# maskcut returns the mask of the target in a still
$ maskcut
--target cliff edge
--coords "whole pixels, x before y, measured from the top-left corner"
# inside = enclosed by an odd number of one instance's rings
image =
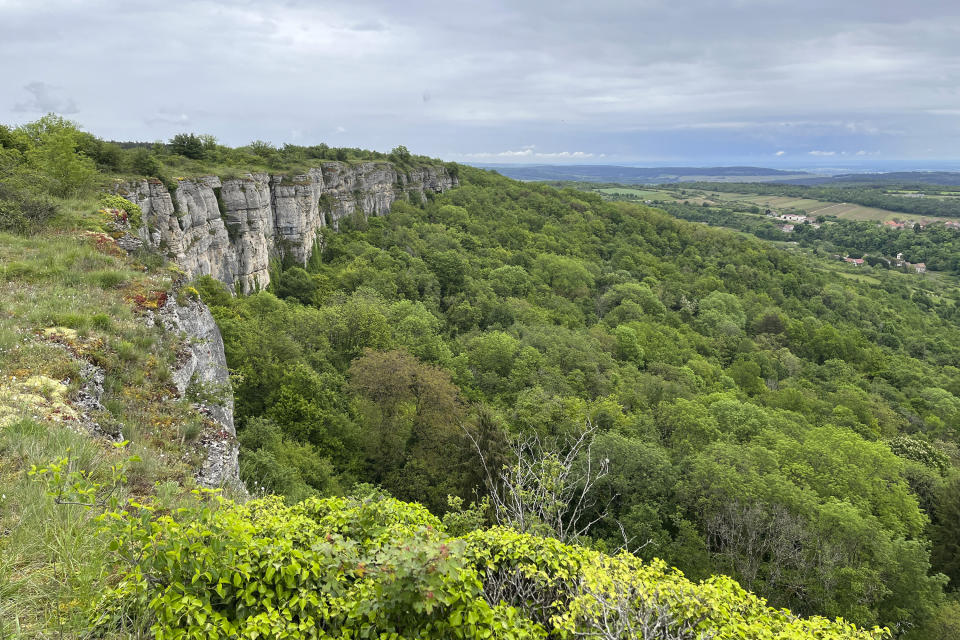
[[[208,274],[244,294],[261,289],[270,284],[269,261],[275,258],[304,265],[321,241],[326,227],[335,231],[343,218],[357,214],[378,216],[387,213],[394,202],[402,198],[419,199],[431,193],[440,193],[459,185],[455,172],[441,165],[425,165],[403,170],[388,162],[367,162],[355,165],[330,160],[299,175],[272,175],[265,173],[248,173],[241,177],[227,178],[209,176],[193,179],[177,179],[176,185],[166,185],[155,178],[117,184],[116,192],[141,207],[144,216],[138,234],[144,242],[161,251],[183,268],[190,278]]]
[[[204,457],[195,477],[202,486],[213,488],[229,486],[241,491],[245,490],[239,477],[238,450],[234,420],[234,405],[233,392],[229,377],[222,336],[208,307],[199,300],[189,298],[177,303],[176,296],[168,296],[165,304],[147,316],[147,325],[159,324],[168,332],[178,334],[182,339],[182,346],[171,372],[173,384],[179,395],[192,401],[195,409],[207,418],[209,427],[200,436]]]

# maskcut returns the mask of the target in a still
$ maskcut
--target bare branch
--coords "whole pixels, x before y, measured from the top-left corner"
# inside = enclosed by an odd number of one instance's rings
[[[563,446],[546,446],[537,434],[518,437],[512,443],[512,461],[498,470],[491,469],[477,440],[468,430],[464,429],[479,455],[496,522],[525,532],[534,532],[552,536],[564,542],[574,541],[585,536],[593,525],[606,517],[611,499],[598,512],[597,482],[609,473],[609,459],[596,460],[592,449],[596,428],[588,421],[583,430]],[[591,518],[586,517],[588,513],[596,514]]]
[[[596,589],[581,579],[577,589],[578,595],[588,597],[590,602],[589,614],[581,621],[582,627],[573,633],[575,637],[608,640],[709,640],[715,636],[712,632],[696,631],[704,617],[678,618],[660,598],[660,594],[641,585],[618,581],[611,584],[609,589]]]

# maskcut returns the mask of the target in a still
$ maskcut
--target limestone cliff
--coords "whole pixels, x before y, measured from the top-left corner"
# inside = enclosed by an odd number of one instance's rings
[[[209,309],[201,301],[189,299],[177,303],[175,295],[170,295],[163,306],[147,317],[148,324],[159,323],[167,331],[179,334],[182,344],[172,376],[173,382],[180,397],[189,396],[194,402],[195,408],[209,418],[208,427],[201,436],[201,444],[205,453],[197,478],[201,485],[209,487],[231,486],[242,490],[238,467],[238,448],[233,414],[234,402],[221,333]]]
[[[163,252],[182,267],[190,277],[208,274],[246,294],[269,284],[269,263],[272,257],[303,264],[307,261],[328,224],[335,231],[340,220],[357,212],[366,215],[385,215],[395,201],[410,194],[422,197],[428,192],[439,193],[458,185],[457,177],[442,166],[422,166],[404,171],[387,162],[370,162],[354,165],[338,162],[324,162],[318,167],[294,176],[249,173],[239,178],[220,178],[215,176],[178,180],[176,187],[169,190],[159,179],[144,180],[118,185],[118,193],[142,207],[144,226],[138,231],[144,241]]]

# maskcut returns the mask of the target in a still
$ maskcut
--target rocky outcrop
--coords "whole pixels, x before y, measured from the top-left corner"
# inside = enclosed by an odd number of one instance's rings
[[[268,285],[270,260],[278,259],[304,265],[316,247],[322,245],[323,233],[336,230],[341,220],[354,215],[385,215],[396,200],[409,197],[417,199],[458,186],[457,177],[442,166],[422,166],[402,171],[385,162],[354,165],[338,162],[325,162],[303,174],[291,176],[250,173],[232,179],[208,176],[197,179],[179,179],[172,189],[156,178],[117,185],[117,192],[142,208],[142,227],[136,231],[141,241],[163,252],[184,270],[189,278],[207,274],[246,294]],[[160,323],[169,331],[178,332],[184,340],[172,378],[180,396],[190,398],[212,426],[200,436],[205,458],[197,477],[200,484],[210,487],[233,486],[242,489],[238,471],[238,449],[233,418],[233,399],[221,335],[208,308],[196,299],[176,301],[177,295],[172,295],[147,321]],[[137,238],[128,233],[124,238],[136,249]]]
[[[183,340],[176,366],[172,372],[173,382],[180,396],[192,400],[196,409],[206,416],[208,426],[199,438],[204,452],[204,459],[196,479],[203,486],[212,488],[230,486],[242,490],[238,467],[238,447],[233,414],[234,402],[221,334],[209,309],[199,300],[188,299],[177,302],[174,296],[169,296],[166,302],[151,318],[150,322],[159,322],[168,331],[178,333]]]
[[[192,277],[210,275],[243,293],[261,289],[269,283],[269,262],[274,258],[304,265],[322,239],[325,227],[336,229],[343,218],[359,213],[365,216],[386,214],[397,199],[441,192],[458,185],[457,177],[442,166],[427,165],[399,171],[392,163],[372,162],[354,165],[338,162],[325,162],[303,174],[291,176],[249,173],[237,178],[208,177],[178,180],[175,188],[170,189],[158,180],[144,180],[118,185],[117,192],[140,206],[143,212],[143,227],[138,231],[143,241],[165,253]]]

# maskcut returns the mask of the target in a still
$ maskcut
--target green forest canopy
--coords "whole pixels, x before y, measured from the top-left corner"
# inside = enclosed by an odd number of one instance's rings
[[[952,550],[956,534],[942,517],[956,498],[956,446],[960,417],[960,334],[952,319],[956,301],[945,296],[931,303],[944,314],[919,306],[902,280],[886,279],[881,286],[829,281],[806,260],[730,232],[694,226],[641,206],[603,201],[595,195],[516,182],[463,167],[463,186],[419,207],[398,202],[390,214],[325,237],[325,249],[307,265],[279,273],[270,291],[235,299],[211,280],[199,286],[224,332],[229,364],[237,371],[242,473],[247,482],[296,499],[341,492],[359,481],[377,484],[396,496],[444,513],[448,493],[469,499],[483,483],[462,426],[483,434],[494,455],[517,433],[564,439],[589,421],[600,429],[594,449],[611,461],[602,489],[612,498],[610,513],[594,528],[591,544],[612,549],[622,543],[621,524],[629,537],[650,542],[640,554],[664,559],[696,579],[727,572],[778,607],[906,628],[932,617],[949,575],[958,579]]]

